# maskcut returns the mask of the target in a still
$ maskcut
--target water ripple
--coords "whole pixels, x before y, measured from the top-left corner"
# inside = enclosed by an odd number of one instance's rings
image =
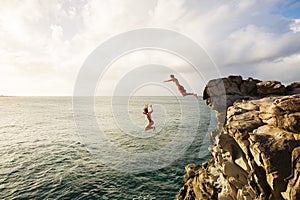
[[[184,155],[165,168],[156,171],[137,174],[124,173],[110,168],[100,163],[86,150],[85,145],[81,143],[77,135],[72,116],[72,104],[70,98],[41,98],[19,97],[0,101],[0,106],[6,109],[0,117],[0,199],[122,199],[134,199],[152,197],[156,199],[173,199],[181,185],[185,165],[192,162],[204,162],[208,157],[201,158],[197,157],[202,140],[206,133],[209,122],[207,117],[209,109],[205,110],[203,117],[206,121],[200,121],[202,127],[198,131],[199,135]],[[120,147],[132,152],[150,152],[155,151],[166,145],[174,136],[174,130],[181,128],[189,131],[189,127],[178,127],[177,121],[181,119],[175,116],[174,121],[170,121],[168,127],[161,133],[149,138],[134,138],[128,135],[118,133],[116,127],[105,124],[107,132],[113,141]],[[169,105],[177,102],[162,98],[162,101]],[[105,99],[98,103],[105,107],[109,102]],[[105,118],[105,113],[99,113],[98,118]],[[136,101],[139,105],[145,100]],[[206,109],[203,104],[201,109]]]

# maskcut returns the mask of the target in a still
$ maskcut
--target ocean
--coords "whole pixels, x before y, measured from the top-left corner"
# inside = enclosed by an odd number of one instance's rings
[[[80,104],[72,102],[72,97],[0,97],[0,199],[112,199],[123,200],[130,199],[134,200],[143,199],[174,199],[183,183],[184,167],[190,163],[203,163],[210,157],[208,149],[210,142],[207,132],[217,127],[214,115],[201,99],[197,101],[192,97],[95,97],[92,105],[86,105],[84,99]],[[143,105],[147,102],[153,105],[153,118],[156,128],[155,132],[142,130],[147,121],[142,114]],[[94,113],[87,112],[91,107]]]

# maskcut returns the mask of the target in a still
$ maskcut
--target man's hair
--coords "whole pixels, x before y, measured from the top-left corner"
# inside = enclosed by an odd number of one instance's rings
[[[172,78],[174,78],[174,75],[172,74],[169,76]]]

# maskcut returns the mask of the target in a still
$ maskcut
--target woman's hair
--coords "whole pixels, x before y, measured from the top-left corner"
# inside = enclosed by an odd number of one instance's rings
[[[144,109],[143,107],[144,112],[142,113],[147,114],[148,112],[148,104],[144,104]]]
[[[147,114],[148,112],[148,108],[144,108],[144,114]]]

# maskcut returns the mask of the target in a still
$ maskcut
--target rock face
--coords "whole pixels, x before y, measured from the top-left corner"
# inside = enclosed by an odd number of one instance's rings
[[[241,76],[230,76],[227,78],[212,80],[206,86],[203,97],[211,108],[217,111],[218,128],[216,138],[211,138],[216,142],[211,149],[212,155],[208,162],[201,165],[193,164],[186,166],[186,174],[184,178],[184,186],[180,189],[179,193],[175,198],[179,200],[207,199],[242,200],[267,200],[271,199],[277,200],[284,199],[293,200],[300,199],[300,83],[294,83],[286,87],[277,81],[261,81],[251,78],[243,80]]]

